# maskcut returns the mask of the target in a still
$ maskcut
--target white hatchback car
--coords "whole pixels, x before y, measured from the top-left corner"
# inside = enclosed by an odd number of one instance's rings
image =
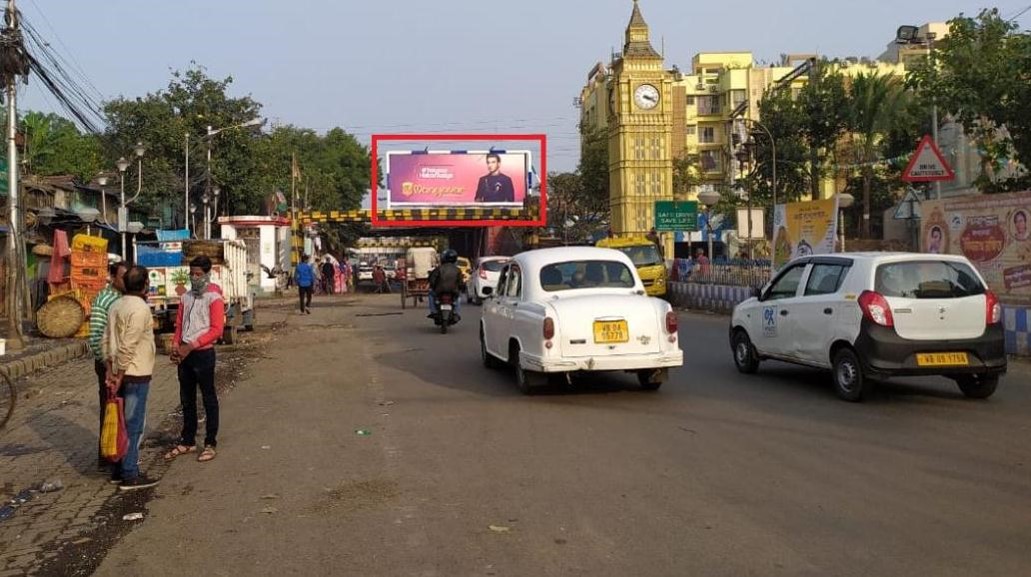
[[[479,258],[471,272],[471,279],[467,284],[467,302],[474,304],[481,304],[486,295],[483,290],[487,287],[491,287],[492,291],[496,288],[501,271],[511,258],[506,256],[488,256]]]
[[[732,316],[730,338],[734,361],[740,372],[754,373],[762,359],[775,359],[832,370],[835,391],[843,400],[859,401],[871,390],[871,379],[908,375],[941,375],[954,379],[967,397],[986,398],[993,394],[1007,366],[1001,305],[972,264],[963,256],[904,253],[844,253],[835,255],[806,257],[789,262],[757,295],[737,305]]]
[[[513,257],[501,273],[496,293],[484,303],[480,329],[481,356],[486,367],[496,367],[506,362],[515,368],[520,389],[525,393],[546,382],[549,374],[566,377],[577,371],[626,371],[636,373],[641,387],[647,390],[657,390],[668,376],[668,368],[683,365],[683,353],[678,344],[678,319],[668,302],[647,296],[631,260],[618,250],[590,247],[564,247],[528,251]]]

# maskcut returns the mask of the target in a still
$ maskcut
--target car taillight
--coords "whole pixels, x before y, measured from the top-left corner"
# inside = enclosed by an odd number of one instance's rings
[[[677,314],[673,311],[668,311],[666,315],[665,324],[666,328],[666,332],[671,335],[675,335],[678,330],[678,319]]]
[[[881,326],[888,327],[894,327],[893,316],[889,305],[885,298],[879,293],[872,291],[865,291],[859,296],[858,303],[864,316],[869,320]]]
[[[554,320],[550,317],[545,317],[543,324],[543,337],[545,340],[549,340],[553,338],[555,333]]]
[[[1002,308],[998,298],[991,290],[985,292],[986,300],[986,324],[990,325],[998,323],[1002,321]]]
[[[485,269],[479,269],[478,274],[479,278],[483,279],[487,279],[487,273]]]

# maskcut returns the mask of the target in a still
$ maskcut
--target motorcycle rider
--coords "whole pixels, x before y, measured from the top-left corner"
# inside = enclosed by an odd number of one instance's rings
[[[428,318],[438,318],[437,295],[451,293],[454,297],[452,301],[454,322],[460,321],[458,295],[463,289],[464,281],[462,273],[457,264],[458,253],[452,249],[446,249],[441,256],[441,264],[430,272],[429,277],[430,292],[428,300],[430,313]]]

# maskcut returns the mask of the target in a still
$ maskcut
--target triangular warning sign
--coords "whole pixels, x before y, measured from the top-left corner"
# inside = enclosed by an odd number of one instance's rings
[[[950,181],[954,179],[954,173],[929,135],[925,135],[919,144],[914,154],[902,174],[901,179],[907,182],[923,182]]]

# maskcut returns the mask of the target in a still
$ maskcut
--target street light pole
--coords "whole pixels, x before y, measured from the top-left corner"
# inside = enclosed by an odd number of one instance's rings
[[[129,165],[129,161],[122,157],[115,163],[120,173],[120,199],[117,225],[121,236],[121,255],[124,262],[127,256],[126,247],[126,243],[125,228],[127,220],[125,193],[125,173]]]
[[[204,205],[204,239],[210,239],[211,230],[210,225],[209,203],[211,192],[211,181],[212,173],[211,168],[212,146],[212,138],[215,133],[210,125],[207,128],[207,175],[205,188]]]
[[[188,132],[184,136],[184,155],[185,165],[184,188],[184,227],[187,232],[187,237],[189,237],[190,227],[190,190],[189,167],[189,140],[190,136]]]

